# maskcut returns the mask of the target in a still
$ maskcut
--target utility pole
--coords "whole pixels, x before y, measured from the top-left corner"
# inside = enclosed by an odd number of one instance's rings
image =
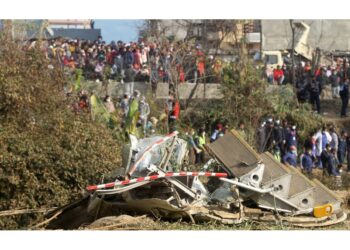
[[[260,58],[262,58],[263,46],[263,39],[262,24],[262,20],[259,20],[260,37]]]
[[[292,84],[296,86],[297,88],[295,78],[295,60],[294,56],[295,42],[295,27],[292,19],[291,18],[290,23],[292,34],[292,46],[291,50],[292,62]]]

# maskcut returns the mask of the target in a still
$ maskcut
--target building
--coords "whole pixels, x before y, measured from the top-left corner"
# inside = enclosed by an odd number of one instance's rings
[[[90,19],[63,19],[61,20],[8,20],[11,26],[12,31],[12,35],[15,39],[20,40],[35,40],[40,36],[45,39],[49,39],[61,37],[66,39],[70,39],[74,40],[76,39],[93,41],[98,39],[101,34],[101,29],[94,29],[94,21]],[[0,32],[3,27],[4,22],[0,20]]]
[[[91,19],[49,19],[48,22],[50,28],[61,29],[91,29],[94,21]]]
[[[88,40],[92,41],[97,40],[100,35],[101,37],[101,29],[94,29],[94,21],[91,19],[50,19],[46,21],[48,22],[49,27],[52,31],[52,38],[62,37],[68,39],[73,39]]]
[[[350,51],[350,20],[293,20],[299,22],[301,21],[310,26],[310,31],[308,37],[308,44],[313,48],[319,48],[323,51],[331,52],[336,51]],[[283,50],[291,48],[292,36],[291,28],[289,20],[261,20],[262,30],[262,46],[264,50]]]
[[[226,20],[206,20],[208,19],[200,20],[192,19],[186,20],[182,19],[180,20],[148,20],[149,33],[151,37],[159,36],[163,36],[177,40],[187,40],[194,39],[196,43],[201,45],[204,50],[211,54],[232,55],[237,48],[237,45],[241,42],[244,37],[247,37],[248,45],[251,50],[260,50],[260,21]],[[247,28],[249,28],[249,34],[246,34]]]
[[[249,54],[253,54],[261,50],[271,51],[291,49],[292,45],[292,33],[290,24],[290,20],[195,20],[149,20],[151,29],[153,34],[157,32],[163,34],[168,37],[172,37],[178,40],[193,38],[209,51],[214,48],[219,47],[219,53],[226,54],[235,53],[236,45],[240,43],[243,38],[247,46]],[[350,51],[350,20],[293,20],[296,22],[303,22],[310,27],[307,42],[311,48],[319,48],[323,51],[328,52],[340,51],[345,52]],[[225,36],[222,27],[229,31],[231,26],[232,32],[226,32]],[[301,35],[297,33],[296,36]]]

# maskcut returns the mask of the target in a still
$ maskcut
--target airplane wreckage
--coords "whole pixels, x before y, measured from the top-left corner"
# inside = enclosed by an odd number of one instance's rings
[[[135,136],[130,136],[131,143],[125,146],[122,153],[123,159],[123,173],[115,173],[113,182],[103,184],[88,186],[85,194],[82,199],[57,209],[46,215],[48,217],[56,216],[45,228],[50,229],[76,229],[103,217],[125,214],[148,214],[157,218],[176,219],[186,219],[196,223],[213,221],[225,224],[238,224],[248,220],[253,220],[265,222],[281,222],[300,227],[317,227],[333,225],[345,221],[347,217],[346,213],[342,210],[342,201],[330,190],[318,181],[309,179],[293,167],[288,167],[275,160],[270,153],[257,154],[239,135],[236,131],[232,130],[214,142],[206,145],[206,149],[211,158],[202,168],[203,172],[186,172],[187,142],[179,137],[177,132],[164,136],[155,136],[138,140]]]

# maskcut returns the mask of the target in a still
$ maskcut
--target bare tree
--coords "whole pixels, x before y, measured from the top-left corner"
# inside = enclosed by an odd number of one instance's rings
[[[153,42],[157,47],[168,77],[169,84],[176,96],[178,96],[178,88],[182,78],[196,82],[192,89],[186,102],[186,108],[190,103],[198,87],[200,82],[206,82],[208,75],[194,77],[194,73],[197,69],[197,60],[202,60],[206,61],[206,55],[213,55],[212,62],[214,62],[219,54],[223,44],[231,46],[231,51],[238,48],[239,39],[237,28],[238,20],[194,20],[183,19],[179,20],[147,20],[140,34],[147,38],[148,42]],[[197,53],[195,47],[200,44],[202,53]]]

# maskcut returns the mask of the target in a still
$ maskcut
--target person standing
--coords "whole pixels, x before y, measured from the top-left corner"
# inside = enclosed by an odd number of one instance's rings
[[[205,71],[205,58],[204,53],[200,50],[200,46],[198,44],[196,47],[196,66],[195,79],[195,83],[197,83],[198,79],[201,82],[203,82],[203,79]]]
[[[282,156],[286,153],[288,149],[286,145],[286,143],[287,137],[290,132],[290,128],[288,124],[288,122],[285,118],[282,123],[282,137],[281,154]]]
[[[149,105],[146,101],[145,97],[143,96],[142,95],[139,105],[139,110],[140,114],[139,119],[140,117],[140,123],[142,124],[143,132],[143,133],[146,138],[147,134],[147,125],[148,117],[150,113],[150,109]]]
[[[205,158],[204,160],[205,154],[205,150],[204,146],[206,142],[205,134],[205,130],[202,128],[200,128],[196,137],[195,136],[195,141],[197,148],[201,151],[196,151],[195,157],[196,155],[195,163],[205,163]]]
[[[332,69],[332,72],[330,76],[329,75],[329,80],[331,85],[332,91],[332,98],[338,98],[339,94],[339,81],[340,79],[335,70],[336,69]]]
[[[281,152],[283,140],[283,129],[280,123],[280,120],[276,120],[275,123],[275,125],[273,131],[273,144],[277,147],[278,147]]]
[[[295,146],[297,148],[298,145],[297,136],[296,126],[294,124],[291,128],[291,129],[288,135],[287,134],[286,142],[286,146],[288,149],[292,146]]]
[[[329,144],[326,144],[326,146],[324,150],[322,151],[321,155],[321,159],[323,171],[324,175],[325,174],[327,170],[327,173],[331,167],[330,164],[331,164],[330,159],[331,148]]]
[[[273,76],[274,80],[278,85],[282,85],[282,84],[284,80],[284,73],[279,64],[277,67],[278,68],[273,71]]]
[[[197,157],[196,155],[201,153],[201,150],[197,145],[195,141],[195,130],[191,128],[189,132],[189,133],[185,134],[187,135],[187,140],[190,148],[189,153],[190,164],[195,164],[197,159]],[[193,159],[194,158],[196,159]]]
[[[245,125],[243,121],[240,121],[239,124],[237,131],[244,140],[247,141],[247,136],[245,130]]]
[[[127,115],[129,110],[129,105],[130,99],[129,101],[129,96],[128,94],[124,94],[123,98],[120,103],[120,107],[122,112],[122,116],[124,119]]]
[[[133,61],[133,66],[134,70],[139,71],[141,68],[142,62],[140,50],[138,48],[134,51],[133,56],[134,60]]]
[[[169,133],[171,133],[177,130],[177,122],[179,118],[180,112],[180,106],[179,101],[175,99],[172,97],[168,102],[168,107],[166,113],[167,111],[168,117],[168,123]]]
[[[128,66],[128,67],[125,71],[125,92],[132,93],[134,92],[134,82],[136,74],[136,72],[133,68],[132,66]]]
[[[348,138],[347,132],[343,131],[341,132],[341,136],[339,137],[338,150],[337,154],[339,163],[341,166],[345,161],[345,160],[347,149],[347,136]]]
[[[96,64],[95,69],[96,77],[98,80],[103,82],[104,80],[104,68],[105,66],[102,60],[98,60],[100,61]]]
[[[338,168],[339,162],[336,156],[336,152],[334,148],[331,148],[329,156],[329,162],[327,171],[330,176],[340,177],[340,173]]]
[[[158,73],[159,61],[159,57],[157,52],[154,52],[150,58],[150,67],[151,71],[150,76],[152,91],[152,96],[155,97],[156,97],[157,88],[158,82]]]
[[[304,172],[311,175],[313,167],[313,162],[311,152],[311,148],[307,148],[304,153],[301,160],[301,167],[303,171]]]
[[[124,54],[123,55],[123,68],[125,76],[123,77],[126,79],[122,80],[126,83],[126,92],[133,93],[134,91],[134,82],[136,74],[136,73],[133,67],[135,61],[134,60],[134,54],[131,50],[129,43],[126,47],[126,50]]]
[[[321,155],[322,153],[325,149],[327,144],[328,144],[331,142],[332,138],[328,132],[326,126],[323,126],[321,130],[317,132],[315,136],[316,144],[316,150],[317,164],[316,162],[317,167],[321,168],[325,167],[322,164]]]
[[[347,136],[346,144],[347,158],[347,172],[350,173],[350,136]]]
[[[335,128],[336,127],[332,126],[330,128],[330,135],[332,139],[331,140],[330,144],[331,148],[335,150],[336,153],[338,151],[339,141],[338,135],[335,130]]]
[[[328,173],[328,175],[333,176],[340,176],[340,174],[338,168],[338,160],[336,159],[335,150],[331,148],[329,144],[327,144],[326,149],[322,152],[321,157],[322,162],[324,170],[324,173]]]
[[[138,135],[137,134],[137,123],[139,116],[139,104],[140,92],[137,90],[136,90],[133,95],[133,99],[131,101],[126,119],[126,127],[125,129],[128,134]]]
[[[265,121],[263,122],[262,122],[260,126],[257,130],[256,133],[256,137],[257,147],[258,153],[262,153],[266,150],[264,150],[265,146],[266,135],[265,126],[266,125]]]
[[[310,101],[311,104],[314,108],[316,105],[316,110],[318,114],[321,114],[320,96],[321,92],[321,87],[320,82],[315,80],[314,76],[310,76],[308,81],[309,85]]]
[[[347,110],[349,99],[349,82],[348,78],[345,82],[340,85],[340,89],[339,94],[341,98],[342,103],[341,112],[341,116],[342,118],[347,116]]]
[[[268,151],[273,149],[273,131],[274,125],[273,120],[272,118],[268,118],[267,121],[265,128],[265,136],[266,134],[265,141],[264,150]]]

